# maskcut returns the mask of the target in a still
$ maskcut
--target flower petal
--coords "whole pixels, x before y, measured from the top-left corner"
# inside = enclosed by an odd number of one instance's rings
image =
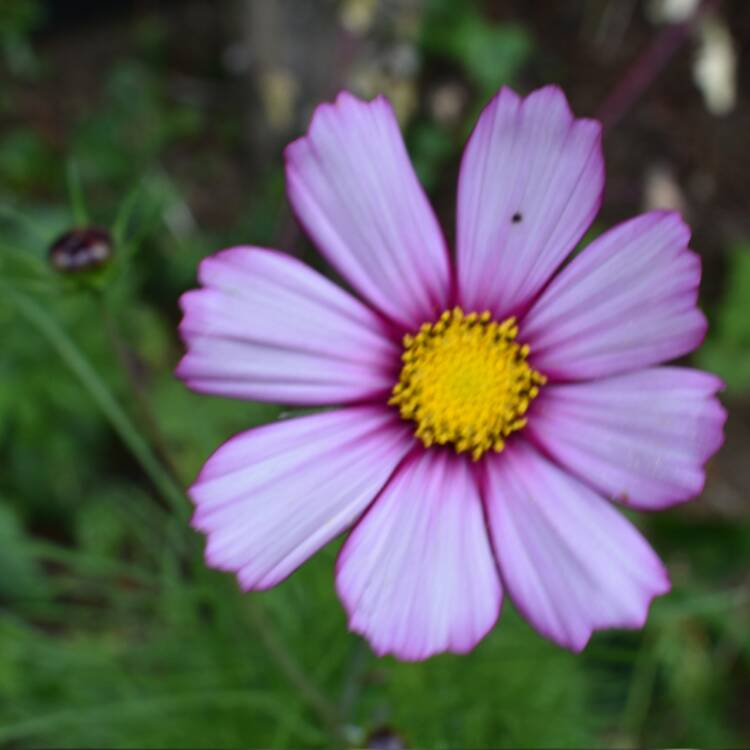
[[[225,444],[210,458],[190,491],[190,496],[197,507],[192,525],[208,535],[206,558],[210,566],[236,572],[243,589],[266,589],[281,581],[315,552],[348,527],[359,517],[383,486],[414,441],[409,429],[388,410],[374,407],[353,407],[270,424],[240,434]]]
[[[688,500],[701,492],[705,479],[704,463],[721,446],[726,412],[714,395],[723,385],[714,375],[694,370],[664,367],[640,371],[594,382],[550,386],[542,389],[529,417],[526,434],[556,460],[579,477],[607,495],[629,506],[645,510],[655,510]]]
[[[500,318],[522,312],[581,238],[598,211],[604,184],[604,166],[601,148],[601,127],[596,121],[574,118],[564,95],[557,86],[546,86],[521,99],[509,88],[503,88],[484,110],[465,149],[459,177],[457,219],[457,258],[460,301],[466,310],[479,311],[488,309]]]
[[[238,247],[214,255],[201,262],[199,276],[204,288],[187,292],[180,301],[185,315],[180,328],[188,349],[176,372],[196,391],[243,398],[306,405],[341,403],[387,393],[392,386],[398,369],[398,348],[388,339],[384,323],[370,310],[341,289],[294,258],[260,248]]]
[[[330,263],[366,298],[390,318],[410,329],[434,317],[447,307],[450,275],[446,245],[438,223],[410,163],[394,113],[388,101],[383,96],[366,103],[343,91],[333,105],[323,104],[317,108],[307,135],[289,145],[286,151],[286,170],[289,199],[307,232]]]
[[[407,660],[418,660],[443,651],[466,653],[490,630],[499,615],[502,593],[488,537],[474,475],[466,461],[443,450],[417,451],[407,460],[351,534],[341,552],[337,566],[337,590],[349,614],[350,628],[366,637],[379,655],[390,653]]]
[[[516,606],[537,631],[560,645],[578,652],[585,646],[594,630],[616,627],[639,628],[644,625],[652,598],[669,590],[668,577],[659,559],[637,530],[605,499],[543,458],[524,441],[520,440],[507,446],[503,454],[490,456],[485,462],[485,500],[491,533],[503,581]]]
[[[551,378],[568,379],[590,379],[647,367],[689,353],[700,343],[706,331],[706,320],[696,305],[701,270],[699,257],[687,249],[690,232],[677,213],[657,211],[642,215],[617,226],[596,239],[558,275],[540,297],[521,324],[521,335],[531,348],[531,360],[535,367]]]

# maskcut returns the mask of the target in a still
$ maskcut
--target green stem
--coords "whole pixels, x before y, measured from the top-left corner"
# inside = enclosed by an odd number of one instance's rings
[[[75,222],[80,227],[87,225],[89,221],[88,213],[86,208],[80,176],[77,165],[73,161],[69,161],[67,165],[66,173],[69,196]]]
[[[144,471],[179,519],[186,520],[188,516],[188,508],[183,490],[159,462],[148,443],[141,435],[129,417],[116,400],[95,369],[85,357],[61,325],[42,307],[33,299],[5,284],[1,284],[7,297],[27,321],[44,337],[70,370],[78,379],[102,412],[112,427],[139,463]]]
[[[25,319],[44,337],[86,389],[122,440],[138,461],[155,486],[169,503],[175,515],[182,519],[187,519],[188,509],[182,489],[159,462],[148,443],[140,434],[128,416],[120,406],[96,371],[59,323],[31,298],[0,282],[0,286]],[[261,611],[252,602],[249,608],[251,622],[262,639],[272,658],[281,671],[298,690],[308,704],[314,708],[338,742],[345,745],[337,711],[308,679],[302,669],[287,652],[274,633]]]
[[[354,645],[345,679],[340,702],[340,711],[342,716],[348,720],[359,699],[369,659],[369,650],[362,639],[358,639]]]
[[[94,288],[95,302],[113,352],[123,372],[129,391],[133,398],[134,409],[144,431],[153,446],[156,454],[170,475],[174,483],[181,485],[178,467],[171,457],[167,441],[156,418],[153,414],[147,398],[133,370],[129,355],[128,348],[115,315],[110,308],[105,294],[102,289]]]
[[[657,673],[657,664],[656,659],[648,643],[643,642],[636,658],[622,717],[622,728],[637,746],[641,744],[645,724],[647,720],[652,702]]]
[[[290,683],[316,712],[327,727],[332,736],[343,746],[347,745],[339,713],[334,705],[330,703],[326,697],[307,677],[304,671],[296,661],[291,657],[277,637],[265,614],[256,601],[252,599],[248,601],[247,612],[252,625],[260,637],[269,654]]]

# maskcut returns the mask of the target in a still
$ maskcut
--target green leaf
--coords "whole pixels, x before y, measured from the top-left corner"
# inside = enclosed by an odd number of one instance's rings
[[[532,38],[524,26],[516,23],[492,23],[485,19],[468,3],[454,3],[450,5],[434,3],[423,33],[423,45],[428,52],[451,59],[461,65],[470,79],[478,87],[480,98],[485,99],[492,95],[502,84],[512,84],[523,66],[529,59],[534,47]]]

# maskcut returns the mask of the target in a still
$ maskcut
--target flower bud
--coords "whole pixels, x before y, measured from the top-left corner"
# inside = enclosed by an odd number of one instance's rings
[[[63,273],[75,273],[89,271],[100,267],[108,262],[111,257],[113,250],[111,236],[107,230],[94,227],[86,227],[71,230],[61,235],[49,248],[48,257],[50,263],[57,270]]]

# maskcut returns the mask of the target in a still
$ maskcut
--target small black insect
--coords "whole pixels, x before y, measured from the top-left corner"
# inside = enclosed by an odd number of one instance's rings
[[[63,234],[54,241],[48,251],[48,260],[56,270],[66,273],[73,273],[86,271],[102,266],[110,259],[113,249],[111,237],[107,230],[94,227],[85,227],[71,230]]]
[[[511,219],[512,223],[517,224],[515,223],[519,223],[522,221],[523,217],[522,213],[518,212],[516,212],[512,215]]]

